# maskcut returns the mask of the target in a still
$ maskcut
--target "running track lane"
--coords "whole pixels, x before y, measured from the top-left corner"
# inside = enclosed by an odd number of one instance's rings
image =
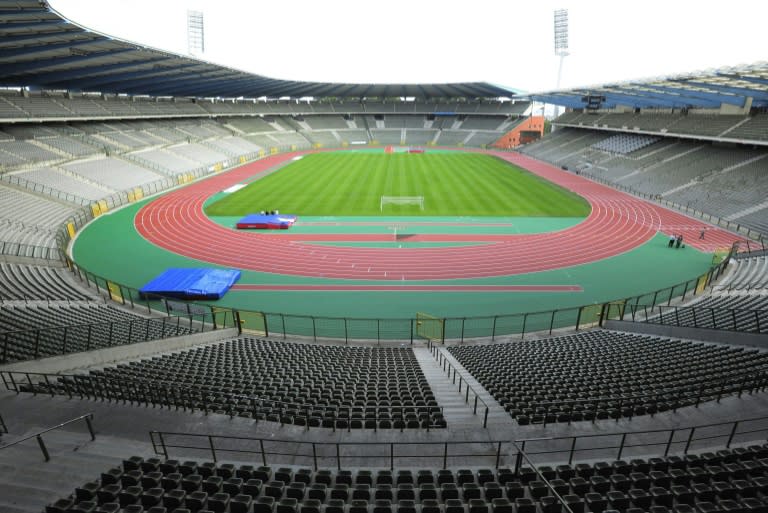
[[[235,284],[229,290],[266,291],[319,291],[323,292],[332,291],[390,291],[401,292],[405,291],[440,292],[579,292],[583,291],[582,287],[577,285],[436,285],[414,284],[371,285],[349,284],[314,285],[302,284]]]
[[[134,220],[137,231],[150,242],[166,250],[194,259],[224,266],[269,273],[340,279],[381,280],[423,280],[476,278],[529,273],[583,264],[618,255],[631,250],[649,240],[660,230],[669,233],[682,233],[686,244],[695,245],[703,223],[522,155],[498,152],[493,154],[580,195],[590,203],[592,210],[588,217],[576,226],[556,232],[488,237],[493,242],[482,246],[419,248],[386,248],[323,246],[301,243],[300,236],[264,234],[231,229],[218,225],[205,216],[202,206],[208,197],[256,174],[264,172],[293,158],[297,153],[272,156],[192,184],[155,199],[140,209]],[[710,228],[707,233],[706,245],[727,246],[737,238],[728,232]],[[338,234],[338,240],[350,240],[350,235]]]

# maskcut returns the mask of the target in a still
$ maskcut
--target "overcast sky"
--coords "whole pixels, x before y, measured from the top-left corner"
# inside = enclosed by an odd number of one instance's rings
[[[204,12],[206,60],[275,78],[329,82],[426,83],[484,81],[529,92],[555,89],[559,59],[553,50],[553,10],[567,7],[570,21],[570,56],[565,58],[561,86],[565,88],[757,62],[768,60],[768,40],[765,35],[768,7],[766,0],[731,0],[724,2],[677,0],[611,1],[607,0],[515,1],[388,0],[381,2],[361,2],[346,0],[49,0],[54,8],[73,21],[100,32],[177,53],[187,54],[186,15],[188,8]]]

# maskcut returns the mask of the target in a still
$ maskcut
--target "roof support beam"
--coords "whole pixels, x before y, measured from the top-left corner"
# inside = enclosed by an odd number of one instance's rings
[[[706,98],[695,98],[689,95],[671,94],[658,93],[644,90],[626,89],[622,91],[634,93],[635,90],[638,96],[643,97],[657,99],[664,101],[670,102],[681,107],[698,107],[719,108],[721,104],[720,102]]]
[[[59,86],[64,85],[78,88],[77,84],[72,83],[73,80],[78,83],[82,78],[92,76],[102,76],[106,73],[127,68],[145,66],[153,62],[165,60],[165,56],[157,58],[148,57],[142,60],[131,61],[93,66],[85,68],[69,69],[65,71],[54,71],[35,74],[34,79],[37,84],[42,85],[54,84]]]
[[[530,98],[539,102],[563,106],[576,109],[584,109],[587,105],[581,100],[581,96],[554,94],[549,95],[545,94],[541,95],[531,95]],[[615,106],[613,103],[609,108]]]
[[[749,97],[761,99],[768,99],[768,91],[761,91],[754,89],[722,85],[718,83],[710,82],[688,81],[684,82],[695,85],[734,94],[740,94]]]
[[[12,48],[0,49],[0,60],[9,59],[9,58],[16,59],[20,57],[33,56],[36,54],[62,49],[76,48],[100,42],[107,41],[107,39],[102,37],[92,36],[88,40],[69,41],[60,43],[43,44],[34,46],[27,46]]]
[[[225,80],[234,83],[244,79],[243,77],[217,76],[212,76],[200,78],[200,74],[192,72],[188,72],[169,77],[158,84],[157,81],[148,81],[157,85],[151,89],[155,95],[171,94],[175,91],[203,90],[207,90],[211,84],[218,84]],[[122,90],[128,93],[139,93],[147,81],[140,80],[135,82],[126,83]]]
[[[718,76],[726,77],[731,78],[738,80],[764,85],[768,85],[768,79],[760,77],[756,77],[748,75],[718,73]]]
[[[98,59],[123,54],[130,52],[136,52],[135,48],[116,48],[111,50],[94,53],[87,55],[75,55],[64,57],[57,57],[37,60],[30,62],[25,62],[9,64],[3,64],[2,69],[6,77],[10,76],[25,75],[33,74],[34,70],[38,69],[42,69],[53,66],[67,66],[81,64],[85,63],[90,60]]]
[[[677,107],[685,107],[686,105],[681,103],[658,99],[652,99],[654,100],[637,95],[602,89],[593,92],[592,94],[602,95],[615,101],[617,104],[630,106],[636,108],[652,108],[660,105],[666,107],[672,108]]]
[[[104,86],[117,82],[123,82],[133,80],[137,78],[148,78],[157,77],[165,73],[185,71],[200,65],[198,63],[168,67],[162,66],[163,62],[169,61],[172,59],[165,59],[157,61],[134,61],[135,67],[150,66],[148,70],[141,70],[129,71],[121,73],[110,73],[102,75],[98,75],[91,78],[85,78],[78,81],[81,89]]]
[[[745,97],[741,95],[725,94],[721,94],[714,92],[709,92],[697,90],[693,90],[680,87],[663,86],[654,84],[637,84],[643,87],[674,93],[678,93],[683,96],[701,99],[743,107],[746,101]]]
[[[180,80],[185,80],[194,83],[195,79],[198,75],[194,72],[195,65],[189,65],[182,68],[166,68],[154,70],[155,71],[141,69],[131,72],[121,74],[122,78],[113,78],[112,74],[100,78],[97,85],[92,87],[98,87],[123,90],[127,92],[136,89],[140,90],[151,85],[153,90],[161,91],[163,84],[174,83]],[[141,90],[136,94],[142,94]]]
[[[8,36],[3,36],[0,40],[0,47],[12,46],[18,44],[23,44],[31,42],[42,42],[48,39],[56,39],[66,37],[70,40],[78,40],[84,37],[89,37],[89,34],[84,32],[77,27],[69,26],[64,26],[61,30],[39,33],[27,33],[22,35]]]

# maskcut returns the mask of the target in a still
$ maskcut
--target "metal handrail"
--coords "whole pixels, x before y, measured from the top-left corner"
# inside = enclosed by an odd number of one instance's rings
[[[512,443],[517,451],[516,456],[515,468],[514,473],[519,476],[522,465],[523,458],[542,482],[543,482],[559,503],[569,513],[574,513],[570,506],[565,502],[563,498],[541,472],[537,466],[532,461],[521,447],[520,447],[516,441]]]
[[[469,404],[469,394],[470,389],[474,395],[473,414],[477,415],[478,400],[484,407],[483,427],[487,429],[487,422],[490,409],[488,405],[479,395],[476,391],[450,361],[442,354],[442,350],[430,342],[430,350],[438,366],[442,366],[443,371],[447,371],[448,379],[451,379],[451,370],[453,370],[453,384],[456,384],[456,376],[459,375],[459,392],[461,395],[462,389],[462,382],[465,386],[465,404]]]
[[[761,314],[768,318],[768,309],[757,309],[688,305],[629,305],[630,313],[633,322],[642,322],[650,324],[657,324],[681,327],[691,327],[755,333],[764,333],[768,325],[761,325],[760,318]],[[755,329],[740,329],[737,322],[737,317],[744,321],[747,316],[755,320]],[[693,323],[685,322],[681,323],[680,313],[693,313]],[[675,316],[667,321],[666,316]],[[641,310],[644,314],[643,316],[637,315]],[[708,323],[704,321],[711,321],[711,325],[703,325]],[[723,320],[723,316],[728,318]]]
[[[156,454],[169,458],[169,449],[188,449],[208,451],[214,461],[219,461],[219,453],[260,454],[263,465],[268,465],[267,456],[287,456],[293,461],[297,458],[311,458],[315,471],[320,468],[319,459],[334,459],[339,470],[345,467],[343,463],[344,459],[359,460],[386,459],[390,469],[395,469],[395,460],[412,458],[429,459],[441,459],[443,468],[447,468],[448,458],[468,458],[472,457],[493,458],[498,469],[505,454],[501,447],[511,444],[509,440],[445,442],[441,441],[395,442],[375,442],[371,441],[353,442],[318,442],[269,438],[260,438],[197,433],[158,431],[149,431],[150,440]],[[479,454],[475,452],[450,452],[449,448],[476,445],[486,447],[492,445],[494,450]],[[254,442],[259,448],[255,450],[241,447],[235,448],[231,446],[221,447],[216,444],[218,439],[227,441]],[[347,453],[341,449],[347,447],[385,447],[389,449],[385,454],[372,454],[371,451]],[[439,450],[430,454],[423,453],[415,455],[411,449],[402,454],[397,454],[396,447],[431,447]],[[171,443],[168,439],[174,437],[186,437],[192,439],[200,439],[205,441],[203,445],[183,445]],[[303,452],[292,449],[286,453],[269,447],[278,444],[284,444],[311,448],[311,452]],[[332,447],[334,450],[324,453],[321,448]]]
[[[95,440],[95,433],[92,425],[93,413],[87,413],[53,426],[10,443],[0,446],[0,450],[14,446],[36,437],[39,446],[44,456],[46,462],[50,460],[50,455],[42,438],[42,435],[81,420],[85,420],[92,441]]]
[[[685,444],[681,453],[687,454],[693,443],[702,440],[710,440],[727,437],[724,447],[729,449],[737,435],[741,435],[768,432],[768,416],[762,416],[732,421],[666,429],[660,429],[637,431],[629,431],[550,437],[529,438],[516,440],[521,446],[524,451],[527,444],[544,442],[554,445],[559,441],[570,441],[567,450],[546,450],[533,452],[527,451],[529,455],[568,453],[567,463],[573,463],[575,452],[598,451],[609,449],[617,449],[615,459],[621,459],[624,449],[638,447],[664,446],[663,457],[668,456],[672,450],[673,444]],[[620,441],[619,445],[606,445],[577,448],[579,440],[597,439],[606,437],[619,437]],[[705,430],[718,427],[728,427],[726,434],[707,435],[695,437],[697,430]],[[766,428],[739,431],[739,426],[751,422],[766,422]],[[669,434],[663,442],[649,442],[646,435],[663,434]],[[642,435],[644,441],[639,444],[627,444],[627,438],[635,435]],[[676,440],[676,434],[688,432],[682,440]],[[753,440],[764,440],[765,436],[753,438]]]
[[[581,451],[601,451],[607,449],[618,449],[615,459],[620,459],[625,449],[641,446],[648,447],[664,445],[663,455],[667,456],[671,452],[687,454],[695,442],[726,438],[725,443],[715,445],[730,448],[735,438],[741,435],[755,435],[741,443],[753,440],[764,440],[768,427],[768,417],[756,417],[729,422],[665,429],[551,437],[476,441],[464,440],[403,442],[319,442],[184,432],[150,431],[149,435],[155,454],[170,458],[170,449],[191,449],[195,451],[208,451],[214,461],[220,460],[220,453],[260,454],[263,466],[269,464],[267,456],[287,457],[286,463],[296,464],[296,458],[307,458],[313,461],[314,471],[320,468],[319,459],[332,459],[338,469],[343,468],[344,459],[387,459],[389,468],[394,469],[396,459],[441,459],[443,468],[447,468],[448,458],[460,458],[464,465],[481,466],[470,462],[471,458],[484,460],[493,459],[495,468],[500,468],[504,456],[513,454],[501,448],[514,445],[518,452],[514,454],[516,472],[522,467],[520,453],[534,471],[538,469],[531,456],[566,453],[568,457],[551,461],[573,464],[575,453]],[[578,439],[592,440],[607,437],[619,437],[620,445],[591,445],[583,449],[577,448]],[[656,443],[628,444],[627,439],[634,435],[667,434],[663,442]],[[530,445],[537,442],[554,445],[559,441],[568,441],[567,449],[557,450],[531,451]],[[384,454],[373,454],[369,451],[344,451],[343,448],[367,448],[379,446],[390,449]],[[727,427],[725,434],[696,436],[697,431],[707,430],[714,427]],[[184,437],[192,440],[199,439],[205,442],[200,445],[190,445],[186,443],[173,443],[172,437]],[[253,442],[258,449],[249,449],[242,444],[217,445],[216,440],[247,442]],[[766,422],[765,428],[740,431],[740,427],[748,422]],[[287,443],[293,448],[284,452],[273,446]],[[426,450],[414,453],[413,447],[436,448],[438,452]],[[672,451],[672,445],[684,444],[681,451]],[[296,447],[311,447],[311,452],[298,451]],[[332,451],[323,453],[317,449],[332,447]],[[402,454],[398,454],[397,447],[409,448]],[[676,441],[676,435],[682,434],[687,435]],[[471,446],[479,446],[480,450],[472,451]],[[450,452],[454,448],[464,452]]]
[[[166,327],[175,328],[177,337],[182,327],[180,320],[189,318],[189,329],[192,330],[197,316],[168,315],[163,317],[140,317],[130,320],[124,320],[56,326],[24,330],[0,331],[0,361],[7,361],[9,347],[13,338],[23,338],[27,336],[34,339],[35,344],[34,353],[34,358],[39,357],[41,337],[48,335],[55,335],[63,332],[64,337],[51,343],[61,344],[61,352],[54,354],[67,354],[67,333],[76,330],[88,330],[86,351],[91,350],[92,334],[94,329],[109,328],[109,336],[107,345],[100,347],[111,347],[151,340],[148,335],[150,328],[161,326],[165,331]],[[116,332],[115,328],[128,328],[128,340],[123,344],[114,344]],[[140,331],[144,331],[145,335],[132,342],[134,332]],[[167,320],[177,318],[176,324]]]

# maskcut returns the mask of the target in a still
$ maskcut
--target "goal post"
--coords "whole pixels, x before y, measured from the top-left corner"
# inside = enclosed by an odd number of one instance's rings
[[[386,196],[382,195],[380,198],[380,211],[383,212],[385,205],[419,205],[420,210],[424,210],[424,196]]]
[[[421,312],[416,312],[416,332],[417,336],[436,342],[437,341],[444,342],[445,332],[445,319],[437,317]]]

